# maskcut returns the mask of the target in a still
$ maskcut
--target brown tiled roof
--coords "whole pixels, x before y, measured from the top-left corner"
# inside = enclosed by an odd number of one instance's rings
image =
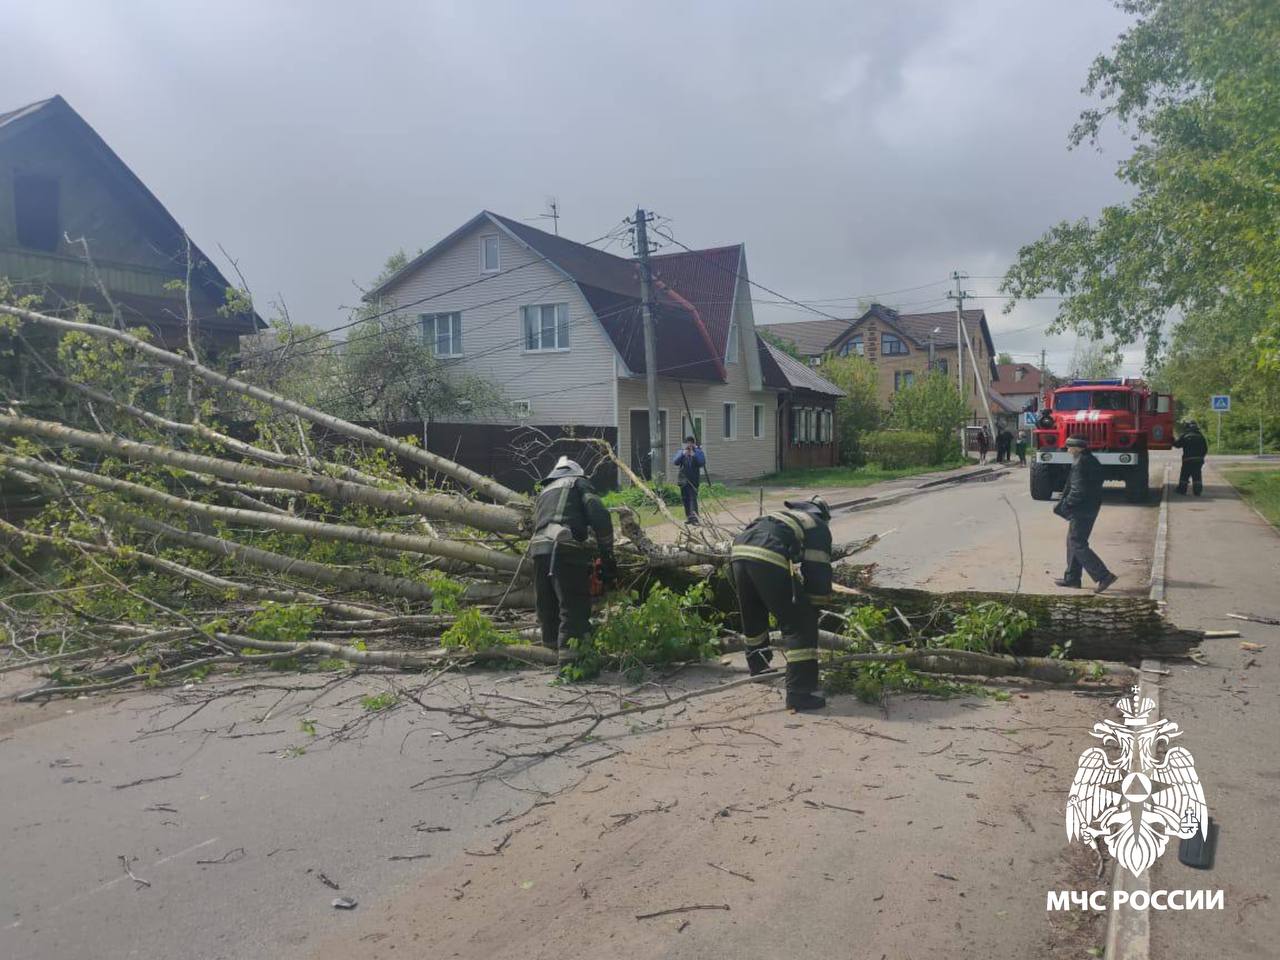
[[[1030,364],[1021,363],[1017,364],[998,364],[999,378],[998,383],[993,384],[993,390],[1007,395],[1012,394],[1039,394],[1042,390],[1043,382],[1042,371],[1037,367]],[[1019,370],[1026,371],[1021,379],[1016,378]]]
[[[850,329],[856,321],[837,319],[821,319],[817,320],[785,322],[759,325],[771,333],[792,343],[803,356],[821,356],[835,340]]]
[[[761,363],[763,379],[766,386],[782,390],[803,391],[836,397],[846,396],[845,392],[819,374],[809,365],[797,359],[759,337],[757,341]]]

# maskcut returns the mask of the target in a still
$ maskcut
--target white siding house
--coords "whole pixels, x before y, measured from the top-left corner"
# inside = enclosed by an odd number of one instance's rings
[[[385,281],[366,298],[415,321],[449,367],[487,380],[502,390],[509,407],[482,415],[459,411],[457,419],[558,427],[585,426],[615,429],[619,457],[647,475],[647,400],[637,263],[484,211]],[[778,464],[777,414],[779,389],[787,389],[785,381],[767,383],[754,326],[744,247],[732,246],[652,257],[660,407],[665,424],[665,474],[675,479],[670,460],[685,434],[701,432],[710,476],[716,480],[742,480],[774,471]]]

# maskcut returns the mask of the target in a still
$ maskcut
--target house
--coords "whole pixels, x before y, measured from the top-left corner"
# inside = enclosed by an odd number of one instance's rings
[[[449,369],[486,379],[508,397],[509,408],[473,416],[477,422],[600,429],[636,473],[650,478],[649,423],[638,262],[530,226],[484,210],[366,294],[366,299],[417,324]],[[707,454],[710,477],[717,480],[741,480],[778,469],[778,396],[787,394],[784,377],[766,381],[753,319],[744,246],[735,245],[651,257],[662,467],[658,474],[674,480],[676,471],[669,461],[685,435],[698,435]]]
[[[115,307],[125,325],[150,328],[159,343],[174,346],[187,344],[185,295],[173,282],[184,283],[188,269],[187,234],[163,205],[64,98],[57,96],[0,114],[0,277],[6,278],[18,294],[39,294],[43,308],[56,313],[82,303],[107,316]],[[230,283],[194,244],[190,245],[192,307],[204,342],[215,350],[235,350],[239,336],[266,326],[251,310],[228,316],[222,310]]]
[[[818,320],[767,325],[768,331],[795,344],[799,352],[814,364],[827,354],[862,356],[876,364],[879,372],[879,392],[881,403],[887,408],[895,392],[933,371],[953,377],[957,376],[957,324],[955,311],[906,314],[875,303],[862,316],[848,320]],[[966,345],[964,354],[965,398],[974,422],[987,419],[983,400],[998,377],[994,347],[984,310],[963,310],[963,323],[977,363],[975,370]]]
[[[837,466],[839,454],[835,430],[836,402],[845,393],[821,376],[810,366],[762,339],[757,339],[765,382],[779,390],[776,428],[779,469],[786,470]]]
[[[1053,388],[1052,375],[1047,376],[1040,368],[1030,364],[1017,363],[1015,364],[997,364],[998,378],[992,386],[993,392],[998,393],[1017,407],[1019,411],[1027,409],[1032,400],[1038,400],[1046,388]]]

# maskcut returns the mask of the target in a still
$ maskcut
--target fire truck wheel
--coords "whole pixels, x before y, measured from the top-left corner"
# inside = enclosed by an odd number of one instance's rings
[[[1033,500],[1046,501],[1051,499],[1055,488],[1053,471],[1051,465],[1034,462],[1030,465],[1030,494]]]

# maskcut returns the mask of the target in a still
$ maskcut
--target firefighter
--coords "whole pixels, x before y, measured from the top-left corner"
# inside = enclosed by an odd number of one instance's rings
[[[1195,496],[1201,496],[1203,489],[1202,470],[1208,449],[1207,441],[1194,420],[1185,422],[1182,434],[1173,441],[1172,446],[1183,450],[1177,492],[1185,496],[1189,480]]]
[[[827,704],[817,692],[819,675],[817,603],[830,601],[832,590],[830,511],[822,497],[815,496],[806,501],[785,501],[785,509],[761,517],[749,524],[733,541],[730,570],[739,602],[743,631],[748,641],[747,660],[751,676],[769,671],[773,655],[769,645],[769,614],[775,616],[786,648],[786,707],[795,710],[816,710]],[[799,579],[794,575],[798,564]]]
[[[1042,411],[1037,421],[1037,428],[1047,430],[1055,429],[1056,425],[1053,415],[1052,409],[1047,405]]]
[[[562,456],[545,479],[545,485],[536,502],[534,514],[534,533],[530,541],[529,553],[534,563],[535,601],[544,645],[558,652],[559,663],[571,662],[574,656],[569,640],[583,640],[589,634],[591,608],[590,581],[594,560],[587,536],[593,531],[601,559],[601,579],[606,585],[616,580],[616,562],[613,552],[613,530],[610,516],[578,462]]]
[[[1089,450],[1087,439],[1081,436],[1071,436],[1065,443],[1073,458],[1069,477],[1061,498],[1054,508],[1054,512],[1069,522],[1066,544],[1067,567],[1063,577],[1054,581],[1059,587],[1082,588],[1082,571],[1087,571],[1096,582],[1095,593],[1102,594],[1118,579],[1091,548],[1088,541],[1101,507],[1104,478],[1102,466]]]

